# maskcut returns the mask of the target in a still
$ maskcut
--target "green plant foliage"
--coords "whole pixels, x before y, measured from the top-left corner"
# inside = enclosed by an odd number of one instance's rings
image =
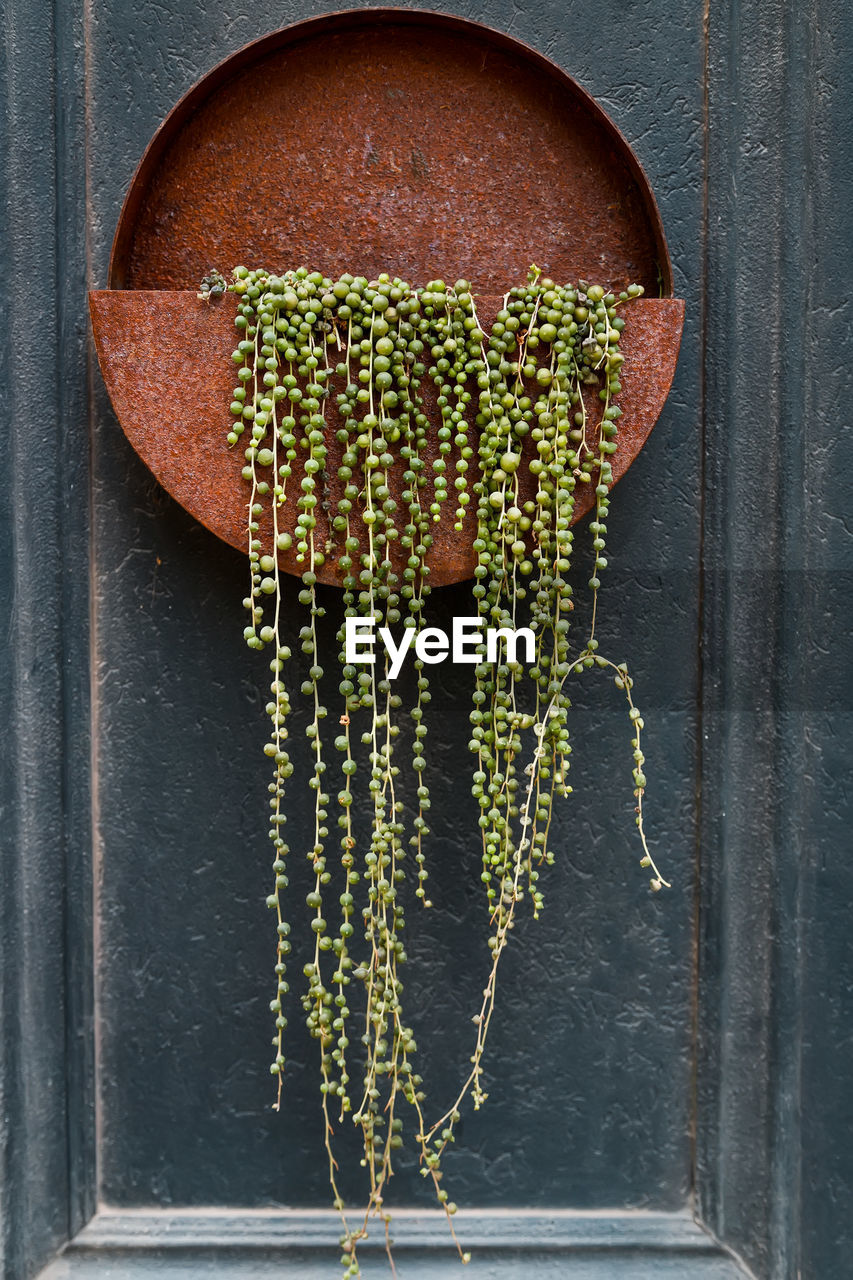
[[[359,1275],[357,1247],[373,1214],[389,1221],[384,1201],[407,1110],[426,1176],[451,1223],[455,1208],[443,1186],[442,1160],[468,1096],[477,1108],[485,1101],[482,1061],[494,1008],[498,967],[522,902],[529,901],[535,918],[544,904],[539,872],[555,860],[549,837],[554,800],[569,795],[569,680],[587,668],[602,668],[626,697],[631,732],[636,820],[653,891],[666,883],[652,861],[643,829],[643,724],[626,667],[600,655],[595,632],[612,480],[611,458],[618,446],[622,313],[643,290],[634,285],[617,296],[596,285],[559,286],[532,267],[527,282],[509,291],[488,335],[481,327],[468,281],[415,288],[384,275],[374,282],[347,274],[335,281],[304,268],[279,275],[238,267],[229,288],[238,301],[237,377],[228,442],[245,448],[244,477],[249,488],[247,644],[270,652],[270,815],[274,884],[267,902],[276,919],[274,1074],[280,1099],[285,1060],[290,952],[285,786],[293,770],[287,747],[291,690],[285,675],[291,654],[280,637],[286,591],[278,553],[292,552],[301,570],[302,647],[311,664],[300,693],[313,712],[307,730],[313,761],[314,840],[306,853],[314,881],[306,901],[314,934],[313,953],[301,958],[303,1011],[320,1051],[320,1086],[331,1188],[343,1221],[344,1275]],[[429,591],[429,554],[436,523],[449,520],[460,539],[468,529],[477,558],[472,606],[485,627],[533,631],[533,663],[502,646],[489,656],[484,639],[473,673],[470,750],[474,761],[472,815],[482,846],[484,925],[492,965],[475,1025],[471,1069],[447,1112],[430,1123],[400,979],[406,891],[428,906],[426,853],[430,803],[427,739],[429,684],[425,662],[415,657],[417,697],[410,711],[413,748],[408,782],[394,756],[402,702],[385,666],[348,663],[341,626],[338,670],[325,673],[318,646],[318,569],[334,557],[343,589],[344,617],[372,618],[387,628],[420,628]],[[579,644],[571,640],[573,521],[576,494],[583,485],[595,490],[591,623]],[[350,1115],[363,1134],[368,1203],[356,1226],[351,1225],[336,1184],[332,1125]],[[373,808],[369,841],[359,851],[352,813],[356,787],[366,787]],[[431,424],[421,394],[427,378],[434,384],[439,414]],[[332,485],[327,459],[335,435],[341,456]],[[222,278],[211,272],[199,296],[222,292]],[[331,730],[326,703],[335,684],[339,713]],[[407,830],[403,796],[417,809]],[[597,395],[602,405],[594,423],[588,407]]]

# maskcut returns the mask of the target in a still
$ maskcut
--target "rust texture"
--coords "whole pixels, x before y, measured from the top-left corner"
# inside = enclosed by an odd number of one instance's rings
[[[617,290],[636,280],[653,296],[672,292],[671,268],[661,221],[648,181],[628,144],[596,102],[564,71],[530,47],[477,23],[444,15],[396,9],[364,9],[312,18],[258,40],[214,68],[178,103],[151,141],[128,191],[113,244],[108,291],[91,294],[92,323],[102,371],[121,423],[133,446],[167,490],[208,528],[235,547],[247,546],[247,490],[241,476],[243,449],[225,446],[232,386],[233,298],[206,305],[196,299],[197,284],[211,267],[227,273],[238,263],[281,271],[301,265],[335,276],[348,270],[371,277],[388,270],[417,286],[437,277],[470,279],[484,324],[490,325],[506,289],[524,280],[531,262],[559,281],[587,279]],[[632,304],[625,334],[620,448],[613,460],[614,476],[621,477],[642,446],[669,392],[681,334],[683,303],[665,297]],[[473,512],[460,535],[453,532],[452,492],[429,559],[434,585],[463,580],[473,572]],[[338,447],[330,431],[329,473],[333,506]],[[578,493],[577,518],[592,506],[592,494]],[[333,552],[319,577],[336,582]],[[422,390],[428,412],[436,394],[426,379]],[[292,556],[281,556],[283,568],[300,571]]]
[[[244,462],[242,447],[228,448],[225,438],[232,422],[228,410],[236,372],[230,356],[237,335],[233,323],[236,307],[232,296],[206,304],[192,292],[144,291],[98,291],[89,296],[96,347],[104,379],[119,420],[131,444],[165,489],[212,532],[235,547],[246,550],[249,491],[240,473]],[[612,459],[614,478],[618,481],[640,451],[665,402],[674,375],[683,324],[684,303],[674,299],[640,299],[625,309],[626,325],[620,345],[623,355],[619,449]],[[461,533],[454,532],[452,493],[440,523],[434,526],[434,542],[429,559],[432,583],[437,586],[464,580],[473,574],[474,513],[470,509]],[[332,510],[339,492],[336,477],[338,447],[332,435],[338,424],[334,408],[330,403],[329,481]],[[482,324],[489,328],[503,299],[493,295],[477,299]],[[593,504],[592,487],[579,488],[574,518],[579,519]],[[339,583],[334,553],[318,573],[321,582]],[[295,500],[284,506],[279,524],[292,530],[296,512]],[[280,556],[282,567],[295,574],[301,571],[291,552]],[[328,532],[324,514],[318,510],[318,540],[322,546]],[[301,473],[297,462],[291,481],[291,494],[297,494]],[[592,415],[600,414],[600,404],[594,392],[587,404]],[[434,393],[425,378],[424,398],[428,408]],[[532,496],[534,485],[530,478],[527,496]]]
[[[109,281],[111,288],[193,289],[210,266],[226,272],[239,263],[279,270],[302,265],[334,276],[348,270],[371,277],[386,270],[418,285],[436,277],[469,279],[478,294],[501,293],[526,276],[531,260],[559,281],[587,278],[617,289],[635,280],[652,296],[671,293],[671,271],[663,230],[651,189],[631,148],[600,107],[561,69],[528,46],[478,24],[437,14],[371,9],[319,17],[264,37],[213,69],[178,103],[151,142],[129,189],[114,242]]]

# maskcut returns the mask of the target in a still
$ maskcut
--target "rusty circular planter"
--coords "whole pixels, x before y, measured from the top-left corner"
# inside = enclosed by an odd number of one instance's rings
[[[210,305],[199,301],[194,292],[98,291],[89,296],[97,350],[109,394],[129,441],[167,491],[210,530],[235,547],[247,548],[248,487],[240,475],[244,462],[242,448],[228,449],[224,438],[231,421],[228,410],[235,373],[230,354],[233,344],[235,306],[231,296]],[[673,299],[633,301],[620,348],[624,354],[620,447],[612,459],[614,479],[621,477],[639,452],[662,408],[673,377],[684,312],[683,302]],[[475,516],[470,510],[461,534],[453,532],[451,496],[446,517],[434,527],[434,544],[428,557],[433,586],[464,580],[473,573]],[[330,433],[329,472],[333,505],[337,492],[336,469],[341,449]],[[577,491],[576,518],[580,518],[594,503],[591,485]],[[502,301],[488,296],[480,300],[479,315],[489,325]],[[293,530],[296,515],[295,502],[290,502],[280,511],[279,526]],[[334,554],[317,574],[321,581],[339,582]],[[318,510],[317,545],[326,541],[329,525],[324,511]],[[300,573],[292,552],[279,555],[283,569]],[[587,406],[592,418],[600,417],[600,403],[593,393]],[[291,491],[299,493],[300,459],[296,459]],[[424,386],[425,402],[434,404],[435,392]]]
[[[279,270],[304,265],[333,276],[348,270],[371,277],[385,270],[417,284],[466,276],[477,296],[482,322],[489,325],[507,288],[525,279],[531,259],[557,280],[586,278],[618,289],[635,280],[648,295],[626,309],[623,422],[613,476],[624,475],[652,428],[672,383],[683,321],[683,303],[669,297],[672,273],[660,218],[649,184],[629,145],[596,102],[554,63],[516,40],[468,20],[414,10],[367,9],[312,18],[258,40],[215,67],[176,105],[151,142],[131,183],[115,234],[107,290],[90,295],[98,358],[118,417],[133,446],[168,491],[216,534],[237,547],[246,545],[247,495],[240,473],[243,458],[226,446],[232,373],[234,299],[206,305],[195,298],[199,280],[213,266],[226,273],[239,262]],[[430,558],[433,584],[457,581],[471,575],[473,517],[460,535],[442,520]],[[323,569],[327,581],[337,581],[333,558]],[[580,499],[577,516],[591,504]]]

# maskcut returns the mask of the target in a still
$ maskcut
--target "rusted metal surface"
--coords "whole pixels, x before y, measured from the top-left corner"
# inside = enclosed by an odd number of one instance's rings
[[[93,291],[90,306],[96,347],[106,386],[127,438],[163,486],[185,508],[224,541],[246,550],[249,490],[241,475],[244,460],[242,447],[228,448],[225,438],[232,421],[228,410],[236,372],[230,357],[237,336],[233,323],[236,307],[232,296],[206,304],[189,291]],[[677,299],[641,299],[625,307],[626,325],[620,345],[623,355],[619,449],[612,459],[614,479],[623,476],[645,442],[666,400],[675,370],[684,317],[684,303]],[[441,522],[434,526],[434,544],[429,557],[432,584],[442,585],[467,579],[473,572],[474,515],[470,510],[461,533],[454,532],[452,490]],[[336,468],[339,452],[333,437],[336,411],[329,406],[329,477],[332,508],[338,495]],[[480,296],[477,307],[483,324],[489,328],[503,300],[498,295]],[[576,520],[593,506],[591,485],[578,492]],[[317,575],[324,582],[339,583],[335,553]],[[293,499],[282,510],[282,526],[292,530],[297,509]],[[291,553],[280,556],[282,567],[291,572],[301,572]],[[298,495],[301,474],[298,460],[290,482],[292,495]],[[329,529],[319,510],[317,541],[324,543]],[[587,404],[592,414],[600,414],[600,403],[594,393]],[[425,378],[425,402],[435,398]]]
[[[112,289],[193,289],[210,266],[226,272],[239,263],[281,270],[302,264],[333,276],[347,270],[370,276],[386,270],[418,285],[436,277],[468,279],[479,294],[499,293],[525,277],[532,260],[556,280],[593,279],[617,288],[637,280],[651,296],[671,293],[671,269],[661,222],[651,189],[631,148],[600,107],[564,71],[530,47],[481,25],[444,15],[393,9],[365,9],[313,18],[259,40],[213,69],[178,103],[153,139],[130,186],[114,242],[109,281]]]
[[[108,291],[91,295],[93,326],[102,371],[120,420],[134,447],[168,491],[211,530],[235,547],[246,547],[247,500],[242,449],[225,446],[234,370],[229,358],[234,341],[232,299],[205,306],[194,293],[210,267],[228,273],[237,263],[280,270],[302,265],[330,274],[391,272],[417,285],[436,277],[471,280],[484,324],[490,324],[506,288],[525,279],[532,260],[556,280],[595,280],[617,290],[636,280],[652,295],[671,292],[671,267],[656,202],[635,155],[606,114],[563,70],[523,43],[476,23],[429,12],[367,8],[317,17],[262,38],[215,67],[177,104],[151,142],[128,191],[113,244]],[[663,299],[632,304],[624,339],[624,413],[613,475],[622,476],[644,442],[670,389],[680,338],[684,304]],[[473,571],[473,513],[461,534],[453,533],[452,491],[429,559],[435,585],[462,580]],[[329,471],[333,506],[338,447],[330,431]],[[592,506],[592,493],[579,495],[577,517]],[[319,576],[335,582],[334,552]],[[435,391],[424,383],[425,406],[434,404]],[[280,557],[286,570],[299,571],[291,555]]]

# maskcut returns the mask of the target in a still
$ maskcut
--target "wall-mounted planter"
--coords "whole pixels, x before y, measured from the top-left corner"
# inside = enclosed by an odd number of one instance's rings
[[[525,279],[532,259],[559,281],[586,278],[617,288],[640,282],[648,295],[632,304],[624,336],[623,423],[612,472],[617,480],[636,458],[663,406],[674,375],[685,305],[672,297],[671,265],[654,196],[630,146],[597,104],[561,68],[517,41],[467,20],[405,10],[363,10],[314,18],[255,42],[209,72],[175,107],[149,146],[130,187],[116,232],[108,288],[89,297],[97,352],[114,408],[131,443],[165,488],[218,536],[235,546],[245,546],[246,494],[240,475],[242,456],[225,445],[232,378],[233,298],[207,305],[195,297],[200,279],[213,266],[226,273],[237,263],[281,270],[302,265],[334,275],[348,270],[371,276],[387,270],[419,285],[434,277],[470,279],[483,324],[489,326],[507,289]],[[449,521],[438,529],[430,558],[433,585],[465,579],[473,567],[470,530],[454,535]],[[337,580],[332,559],[320,575]],[[592,504],[580,500],[577,518]]]

